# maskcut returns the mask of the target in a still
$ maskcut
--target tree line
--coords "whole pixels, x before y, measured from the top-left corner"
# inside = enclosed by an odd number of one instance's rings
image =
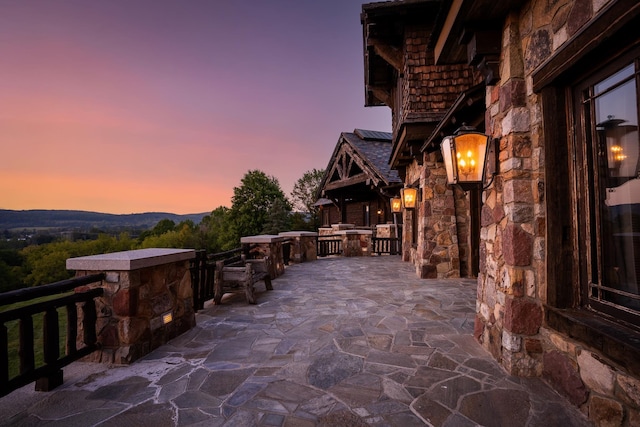
[[[74,274],[66,270],[66,259],[76,257],[135,249],[158,247],[203,249],[211,253],[219,252],[239,247],[241,237],[262,234],[276,234],[280,232],[294,230],[306,230],[315,231],[319,225],[318,209],[313,206],[324,171],[312,168],[295,183],[289,199],[284,193],[277,179],[259,170],[250,170],[243,177],[239,186],[234,187],[231,207],[219,206],[197,224],[188,219],[177,224],[171,219],[160,220],[153,228],[145,231],[135,238],[124,232],[117,235],[99,234],[96,239],[75,241],[60,239],[40,244],[31,244],[21,249],[10,248],[6,243],[0,246],[0,292],[31,286],[36,286],[69,278]]]

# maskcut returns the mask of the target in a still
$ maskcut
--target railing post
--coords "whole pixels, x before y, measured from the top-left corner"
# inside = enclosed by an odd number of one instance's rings
[[[70,355],[77,353],[77,335],[78,329],[77,320],[77,307],[76,303],[66,305],[67,321],[67,326],[66,330],[67,334],[66,339],[66,353]]]
[[[83,340],[86,345],[89,346],[95,345],[97,341],[96,328],[97,314],[95,305],[95,301],[88,301],[83,304],[82,308],[83,314]]]
[[[54,365],[59,357],[59,322],[58,313],[55,307],[48,307],[44,314],[43,323],[43,329],[44,361],[46,365]],[[49,391],[57,387],[63,383],[63,372],[61,368],[53,369],[52,371],[36,380],[35,391]]]
[[[9,371],[8,344],[8,331],[6,326],[3,322],[0,326],[0,396],[4,396],[8,391]]]
[[[196,251],[196,256],[190,263],[190,271],[192,287],[193,297],[193,305],[195,310],[197,310],[199,305],[199,292],[198,288],[199,288],[198,284],[199,278],[199,256]]]
[[[26,315],[19,319],[19,328],[20,342],[19,347],[20,369],[20,373],[24,374],[35,369],[34,349],[34,343],[33,320],[31,315]]]

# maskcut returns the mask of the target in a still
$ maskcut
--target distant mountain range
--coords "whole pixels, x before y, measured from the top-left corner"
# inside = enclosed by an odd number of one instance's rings
[[[86,229],[96,228],[100,229],[123,228],[153,228],[160,220],[169,219],[177,223],[186,220],[191,220],[197,224],[210,212],[203,213],[180,215],[171,213],[155,212],[132,214],[110,214],[86,211],[66,210],[8,210],[0,209],[0,230],[45,228]]]

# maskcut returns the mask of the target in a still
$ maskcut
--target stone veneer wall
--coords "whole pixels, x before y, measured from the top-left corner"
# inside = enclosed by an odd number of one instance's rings
[[[460,277],[459,242],[458,238],[456,204],[453,191],[446,183],[446,173],[443,162],[439,161],[438,153],[424,153],[423,165],[414,162],[406,168],[406,180],[409,184],[419,183],[419,194],[417,207],[414,211],[404,210],[403,239],[403,257],[405,261],[410,261],[416,266],[416,274],[421,278],[449,278]],[[413,230],[412,215],[417,215],[417,241],[412,243]]]
[[[424,154],[423,171],[421,178],[422,198],[419,209],[419,230],[417,255],[420,265],[420,277],[427,278],[443,278],[460,277],[460,267],[455,202],[452,189],[447,184],[446,171],[443,163],[438,161],[437,153]]]
[[[456,205],[460,205],[451,188],[446,189],[446,174],[439,153],[429,153],[424,155],[423,166],[416,161],[407,166],[405,182],[409,186],[418,181],[422,193],[417,210],[411,212],[405,211],[403,219],[403,260],[412,262],[415,266],[417,275],[422,278],[437,278],[460,277],[461,268],[460,255],[460,245],[464,254],[469,254],[468,241],[468,227],[464,227],[468,217],[468,209],[456,215]],[[472,70],[464,64],[435,65],[433,52],[427,48],[430,30],[418,25],[410,25],[405,29],[404,62],[401,101],[393,111],[394,123],[393,130],[395,139],[401,124],[414,122],[437,123],[461,92],[467,89],[475,82]],[[413,229],[411,215],[417,215],[417,241],[412,243]],[[457,215],[462,226],[459,233]]]
[[[498,85],[487,88],[486,131],[500,139],[500,174],[485,193],[481,219],[480,267],[475,336],[511,374],[523,376],[542,376],[573,403],[581,408],[598,426],[640,426],[640,380],[625,373],[624,367],[614,365],[603,355],[564,335],[544,327],[543,320],[544,304],[547,300],[545,245],[546,222],[544,192],[544,139],[540,96],[532,90],[532,72],[587,23],[607,4],[607,0],[580,0],[558,1],[534,0],[523,4],[521,10],[508,16],[504,24],[500,71],[501,79]]]
[[[154,249],[139,250],[68,259],[67,268],[76,271],[76,277],[103,272],[107,275],[101,283],[88,285],[87,288],[102,287],[105,295],[97,299],[97,335],[101,348],[85,358],[89,361],[106,363],[129,364],[149,353],[149,352],[195,326],[195,316],[189,262],[195,255],[194,250]],[[172,320],[168,323],[163,322],[163,314],[171,313]],[[82,314],[79,310],[78,327],[82,337]]]
[[[317,254],[316,241],[318,237],[318,233],[314,232],[296,231],[291,231],[289,232],[283,232],[279,233],[279,236],[290,240],[290,263],[299,263],[313,261],[317,259]]]

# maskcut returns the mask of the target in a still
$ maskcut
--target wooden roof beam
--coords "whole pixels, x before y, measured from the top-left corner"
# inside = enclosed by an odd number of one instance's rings
[[[391,107],[392,105],[392,97],[390,92],[381,87],[377,86],[369,86],[367,88],[371,95],[380,101],[385,105]]]
[[[367,41],[368,46],[373,48],[375,53],[396,70],[401,72],[403,63],[403,56],[401,50],[393,46],[381,39],[377,38],[369,37]]]
[[[336,181],[326,184],[324,188],[325,191],[329,191],[353,185],[362,183],[366,183],[368,177],[366,173],[362,173],[352,177],[340,180],[341,181]]]

